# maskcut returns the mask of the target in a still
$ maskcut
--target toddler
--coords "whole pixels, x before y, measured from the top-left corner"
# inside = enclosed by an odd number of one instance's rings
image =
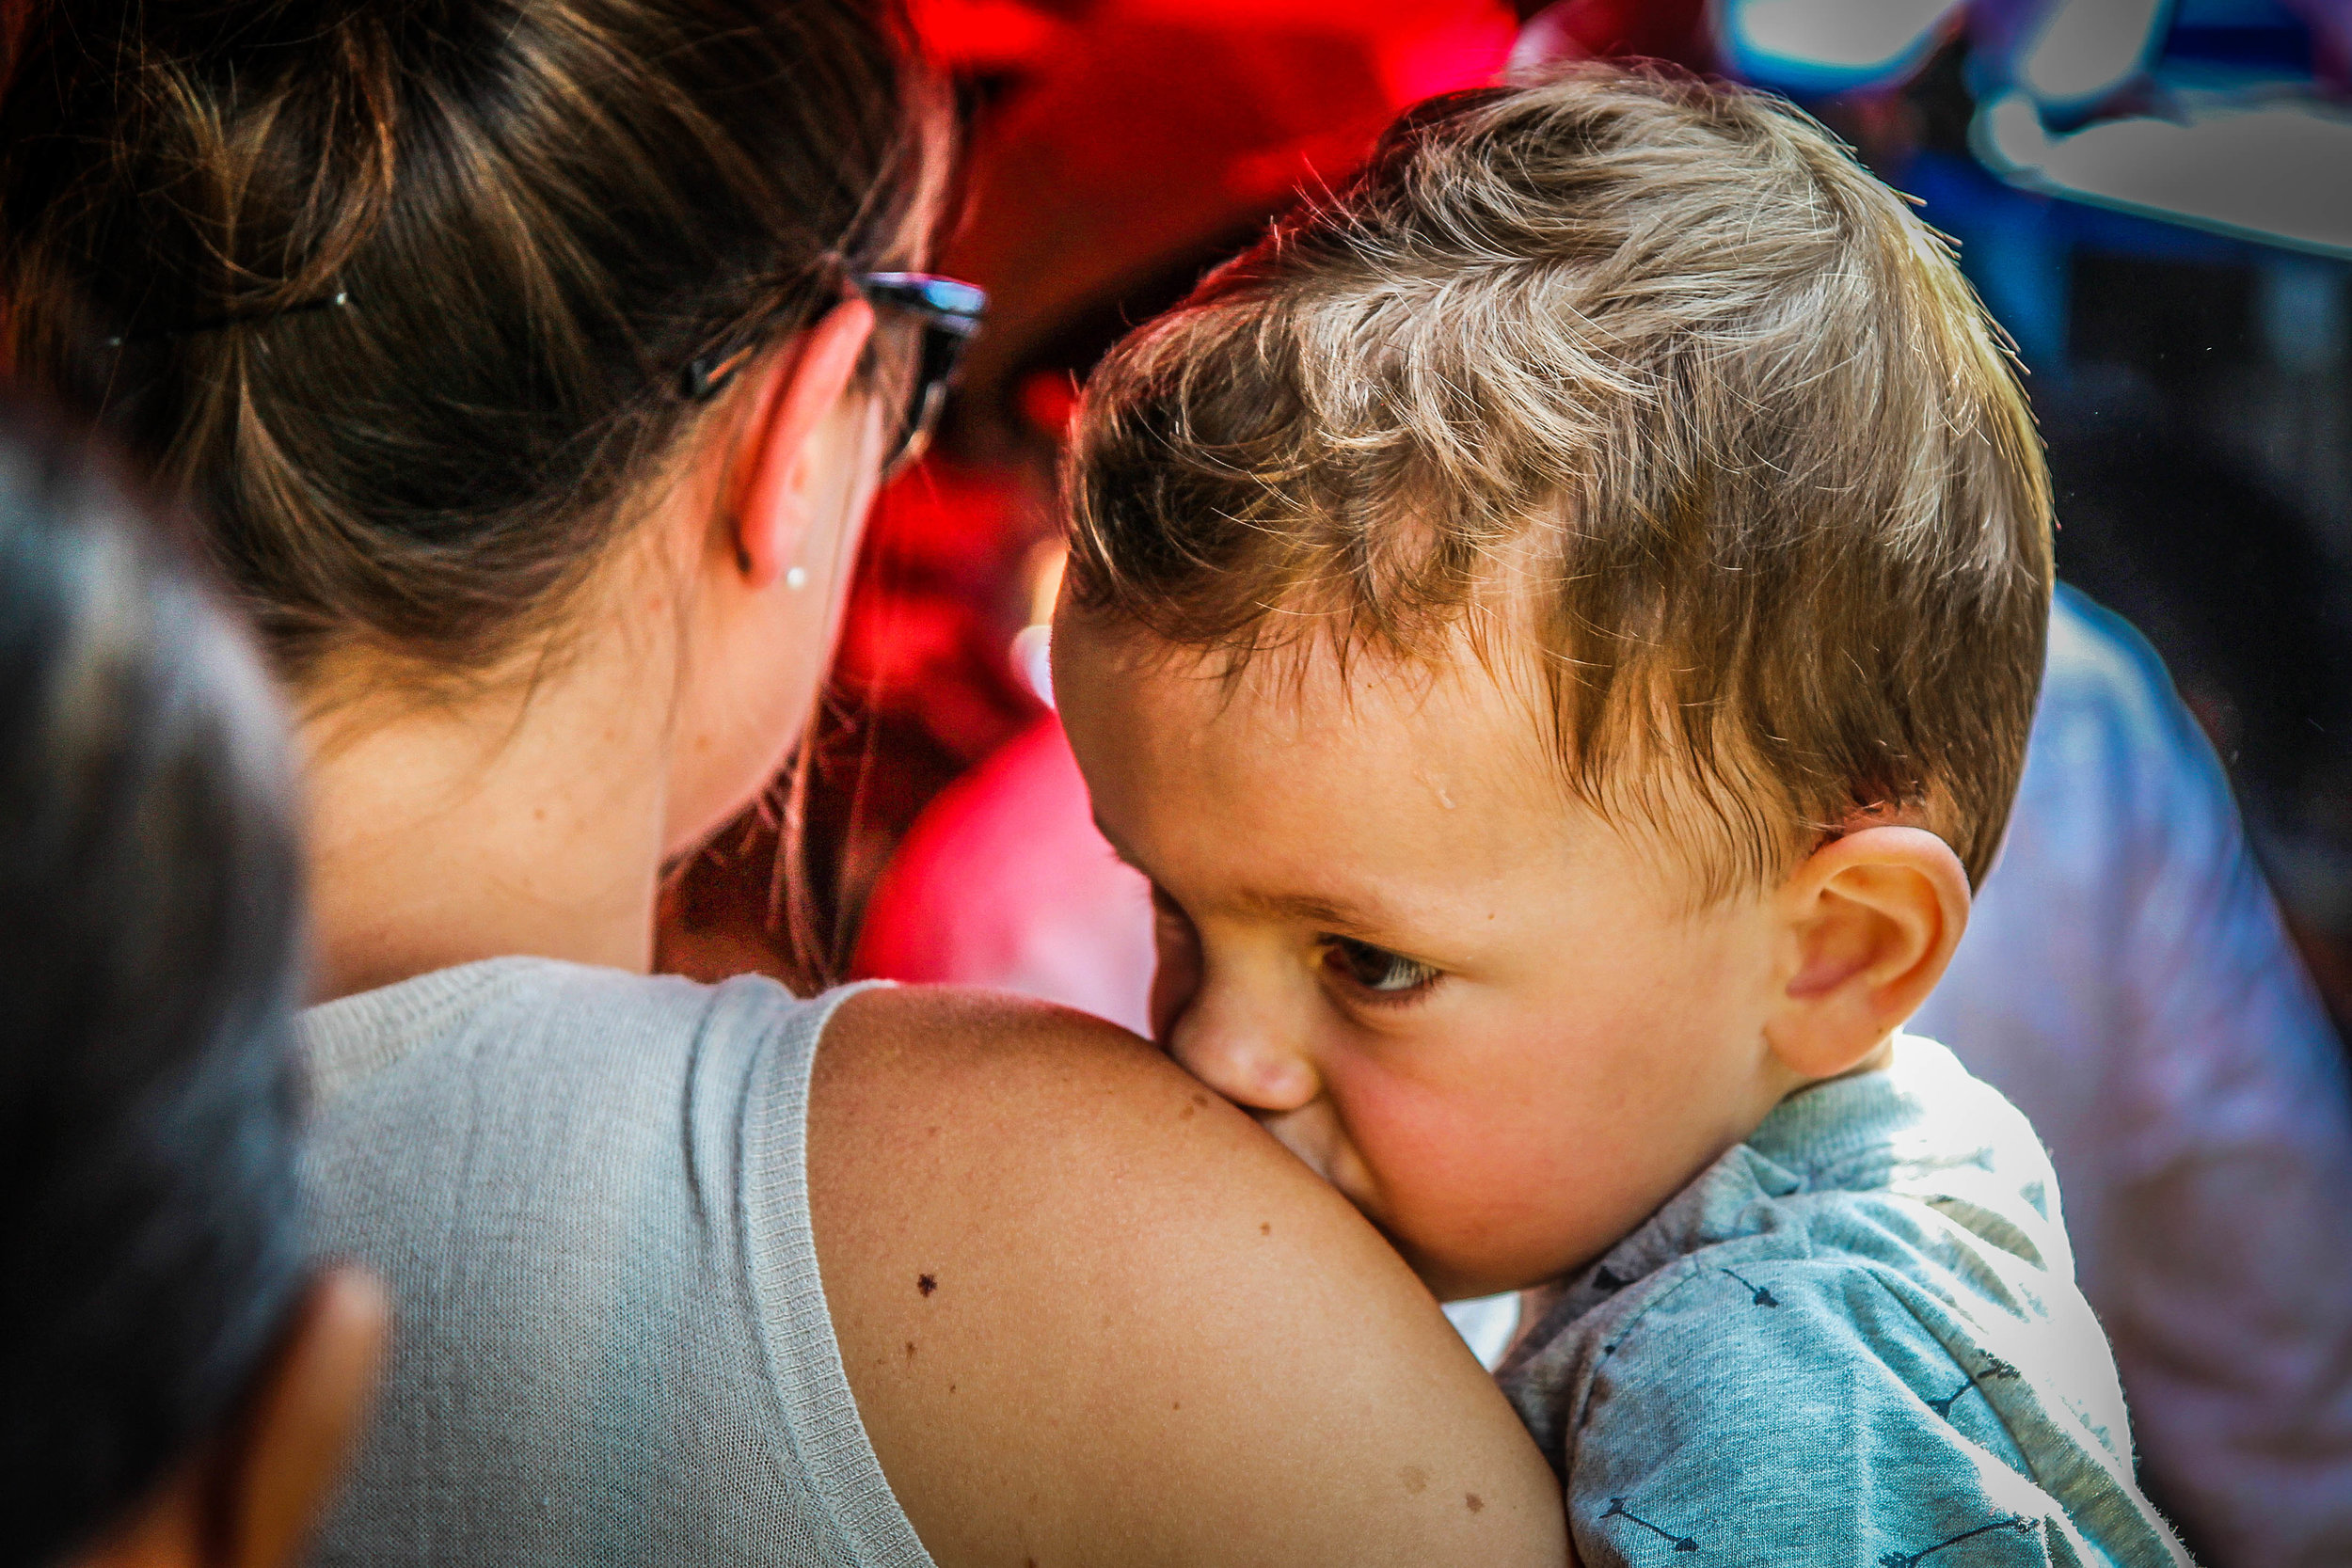
[[[1113,354],[1089,386],[1071,472],[1073,558],[1055,642],[1057,692],[1105,835],[1153,883],[1160,949],[1152,1016],[1161,1044],[1350,1197],[1444,1297],[1543,1288],[1502,1380],[1565,1480],[1576,1548],[1585,1563],[2163,1564],[2186,1559],[2135,1484],[2129,1431],[2108,1349],[2075,1287],[2050,1164],[2022,1117],[1936,1044],[1898,1032],[1944,971],[2005,826],[2036,697],[2051,584],[2050,503],[2036,435],[2009,365],[1944,245],[1814,123],[1777,101],[1667,76],[1595,71],[1435,101],[1396,126],[1358,184],[1288,223]]]

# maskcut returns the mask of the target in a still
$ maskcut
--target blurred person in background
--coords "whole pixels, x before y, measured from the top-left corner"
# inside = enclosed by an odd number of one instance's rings
[[[2053,1152],[2080,1276],[2117,1353],[2149,1481],[2215,1564],[2328,1564],[2352,1560],[2352,1101],[2341,1052],[2249,850],[2223,772],[2151,648],[2121,620],[2062,587],[2026,774],[2008,841],[1948,974],[1915,1021],[2025,1107]]]
[[[0,1184],[9,1246],[0,1276],[0,1563],[272,1568],[294,1560],[359,1426],[377,1364],[386,1309],[378,1287],[353,1269],[307,1262],[297,1233],[296,1091],[292,1022],[298,997],[298,869],[280,719],[252,650],[87,451],[12,397],[0,399]]]
[[[2325,811],[2341,802],[2345,640],[2328,595],[2352,574],[2323,542],[2352,429],[2325,422],[2343,392],[2341,263],[2009,184],[1969,153],[1970,79],[2004,91],[2053,17],[2081,7],[1567,0],[1538,8],[1484,69],[1578,55],[1656,55],[1747,73],[1816,103],[1962,243],[1963,262],[2025,345],[2060,484],[2060,568],[2128,609],[2159,637],[2172,671],[2134,627],[2074,589],[2059,592],[2045,686],[2010,837],[1952,970],[1919,1021],[2026,1110],[2053,1144],[2087,1291],[2114,1338],[2153,1487],[2221,1568],[2352,1560],[2352,1101],[2340,1044],[2254,857],[2211,734],[2227,747],[2316,958],[2332,958]],[[1486,14],[1475,6],[1201,23],[1182,48],[1146,25],[1149,6],[1101,5],[1068,22],[982,125],[978,204],[960,244],[984,280],[1013,255],[1036,320],[995,340],[961,420],[1048,443],[1095,352],[1175,295],[1278,196],[1251,183],[1271,168],[1314,182],[1343,175],[1353,110],[1332,83],[1381,77],[1354,66]],[[1090,831],[1083,789],[1053,720],[1013,716],[981,761],[914,818],[866,906],[855,973],[1008,985],[1143,1027],[1152,951],[1146,892]],[[2339,90],[2342,8],[2225,8],[2185,3],[2107,11],[2131,37],[2101,38],[2118,72],[2106,92],[2053,108],[2060,127],[2140,110],[2153,90],[2301,92],[2320,116]],[[965,462],[950,488],[889,498],[947,541],[961,528],[1027,542],[1045,505],[972,507],[984,479],[1042,467],[1032,455]],[[2175,303],[2220,283],[2238,292],[2252,343],[2234,350]],[[1459,1316],[1492,1358],[1517,1314],[1500,1304]],[[1198,92],[1230,111],[1215,135],[1183,132]],[[1338,63],[1321,72],[1246,70],[1313,48]],[[2262,414],[2273,434],[2259,447],[2231,446],[2230,426]],[[1011,555],[1043,574],[1017,601],[1051,600],[1051,557]],[[2154,371],[2126,382],[2117,364],[2146,341]],[[913,708],[946,682],[911,679],[893,700]],[[2301,202],[2312,213],[2334,198],[2320,168]],[[2241,477],[2247,450],[2274,464],[2266,479]]]

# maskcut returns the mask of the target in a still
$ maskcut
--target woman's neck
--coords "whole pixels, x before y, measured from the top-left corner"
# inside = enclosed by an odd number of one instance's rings
[[[465,700],[427,702],[406,695],[388,665],[358,657],[316,682],[300,735],[307,755],[317,1000],[330,999],[482,958],[524,954],[644,972],[650,966],[654,908],[665,845],[670,740],[663,652],[625,637],[604,646],[584,645],[536,677],[498,683]]]

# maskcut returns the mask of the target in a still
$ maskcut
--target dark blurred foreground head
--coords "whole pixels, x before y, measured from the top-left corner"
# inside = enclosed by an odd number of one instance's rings
[[[294,1234],[295,1083],[289,1046],[300,897],[280,727],[254,655],[88,452],[20,404],[0,404],[0,1190],[8,1206],[8,1264],[0,1274],[0,1516],[9,1521],[0,1562],[263,1562],[284,1560],[338,1464],[372,1373],[383,1310],[373,1286],[342,1272],[312,1278]]]

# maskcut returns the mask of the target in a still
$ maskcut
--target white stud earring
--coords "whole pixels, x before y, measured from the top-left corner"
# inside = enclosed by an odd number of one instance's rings
[[[808,573],[804,567],[798,565],[789,567],[785,577],[785,582],[787,589],[797,592],[804,588],[808,579]]]

